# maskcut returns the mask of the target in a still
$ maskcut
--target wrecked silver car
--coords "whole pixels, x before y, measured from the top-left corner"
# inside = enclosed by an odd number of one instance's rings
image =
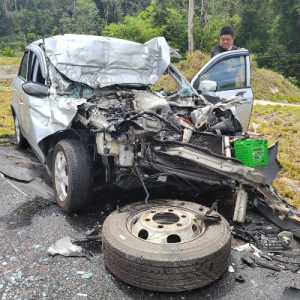
[[[214,210],[195,203],[172,200],[149,201],[149,189],[159,189],[167,185],[183,191],[191,189],[199,193],[225,188],[238,191],[234,221],[244,223],[248,197],[252,197],[254,204],[271,214],[275,212],[273,221],[283,228],[294,228],[300,220],[296,210],[281,200],[271,186],[280,168],[276,160],[277,143],[268,149],[264,141],[248,146],[243,144],[251,140],[246,133],[251,114],[253,96],[250,85],[249,51],[234,51],[216,56],[201,70],[190,84],[170,62],[170,49],[164,38],[156,38],[144,44],[106,37],[73,35],[63,35],[36,41],[28,46],[21,63],[20,70],[13,82],[12,108],[18,146],[24,148],[29,143],[52,177],[55,197],[61,208],[68,213],[82,210],[88,206],[95,186],[106,183],[125,189],[144,189],[146,196],[144,202],[129,205],[114,212],[106,219],[103,229],[103,250],[106,264],[113,273],[128,283],[151,290],[168,291],[178,291],[200,287],[214,281],[227,269],[230,252],[230,229],[226,220]],[[214,79],[212,75],[220,72],[220,65],[227,60],[236,60],[238,64],[230,65],[230,70],[237,68],[242,71],[242,83],[237,86],[227,82],[222,83]],[[178,90],[174,93],[153,90],[149,87],[166,73],[177,82]],[[247,148],[252,147],[251,155],[237,156],[237,144]],[[255,161],[249,164],[247,160],[253,153]],[[229,98],[229,91],[235,93]]]

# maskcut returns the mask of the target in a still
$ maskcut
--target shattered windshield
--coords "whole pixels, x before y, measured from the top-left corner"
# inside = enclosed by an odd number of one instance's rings
[[[171,62],[168,68],[168,72],[170,75],[176,82],[178,86],[178,93],[180,97],[190,97],[194,94],[197,94],[196,90],[195,90],[180,72]]]

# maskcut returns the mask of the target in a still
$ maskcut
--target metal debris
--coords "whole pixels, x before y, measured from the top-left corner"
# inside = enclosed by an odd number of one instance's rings
[[[271,252],[279,252],[289,250],[293,240],[293,233],[290,231],[282,231],[281,233],[279,229],[268,228],[264,228],[261,226],[253,226],[251,223],[250,226],[242,227],[243,228],[237,227],[233,228],[232,232],[234,236],[243,240],[250,243],[251,241],[251,247],[255,247],[255,251],[261,254],[258,250],[258,248],[264,251]]]
[[[252,231],[242,228],[234,227],[233,231],[232,229],[232,234],[236,237],[247,242],[253,242],[257,243],[257,241],[252,232]]]
[[[255,260],[254,260],[247,255],[245,256],[244,256],[241,258],[243,262],[252,268],[255,266]]]
[[[261,262],[262,261],[255,261],[255,262],[258,266],[270,269],[276,271],[280,272],[281,270],[281,268],[276,266]]]
[[[97,227],[91,230],[86,231],[85,234],[87,238],[87,240],[96,240],[101,241],[102,237],[101,230],[102,229],[100,225],[97,226]]]

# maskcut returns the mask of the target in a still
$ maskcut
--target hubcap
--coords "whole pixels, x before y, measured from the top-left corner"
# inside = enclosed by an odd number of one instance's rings
[[[173,206],[155,206],[140,212],[130,217],[127,223],[127,226],[130,232],[136,237],[152,243],[160,244],[181,243],[190,241],[200,236],[205,230],[205,223],[201,220],[197,214],[190,210]]]
[[[15,130],[17,142],[20,143],[20,127],[19,122],[16,116],[15,118]]]
[[[68,178],[68,173],[67,162],[64,154],[61,150],[56,154],[55,161],[55,165],[54,169],[55,175],[54,173],[55,179],[55,185],[56,191],[60,201],[64,202],[66,199],[68,191],[68,183],[69,185]]]

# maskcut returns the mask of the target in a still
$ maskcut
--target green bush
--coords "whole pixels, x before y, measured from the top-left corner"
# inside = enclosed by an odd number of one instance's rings
[[[103,32],[108,36],[118,38],[135,41],[135,42],[144,43],[153,38],[162,35],[165,27],[159,28],[153,27],[152,22],[151,15],[152,7],[149,7],[146,11],[142,12],[137,18],[129,16],[125,16],[123,23],[112,23],[104,28]]]
[[[15,55],[15,50],[14,50],[9,47],[5,47],[1,52],[2,56],[10,57],[14,57]]]

